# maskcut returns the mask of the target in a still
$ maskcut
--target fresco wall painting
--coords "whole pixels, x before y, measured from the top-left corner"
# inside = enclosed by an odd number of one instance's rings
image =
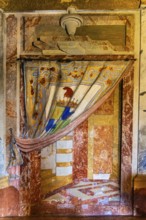
[[[17,215],[41,214],[51,214],[86,215],[128,215],[132,214],[131,198],[132,192],[132,187],[131,183],[132,177],[132,130],[133,126],[132,122],[133,100],[133,75],[134,71],[132,71],[124,78],[122,88],[117,88],[116,92],[91,116],[70,134],[51,146],[45,149],[41,152],[23,153],[24,163],[23,167],[17,167],[9,169],[10,184],[19,189],[20,208]],[[16,109],[18,105],[16,98],[18,96],[16,86],[18,82],[17,73],[20,73],[19,64],[16,64],[16,59],[20,52],[22,59],[35,57],[34,59],[43,57],[39,49],[42,44],[38,41],[47,39],[49,33],[43,32],[43,36],[40,36],[39,29],[46,31],[44,27],[50,22],[59,30],[62,35],[61,37],[56,36],[55,44],[53,50],[56,46],[56,43],[67,38],[66,34],[58,27],[56,22],[59,16],[57,14],[54,19],[47,19],[52,16],[23,15],[23,17],[17,14],[7,14],[6,19],[7,31],[6,79],[6,98],[7,118],[6,122],[7,146],[9,142],[9,128],[13,128],[15,134],[18,130],[18,109]],[[108,53],[116,55],[119,60],[119,54],[128,54],[132,57],[134,44],[133,40],[134,32],[132,28],[135,19],[134,14],[122,14],[119,16],[115,13],[114,15],[96,16],[96,25],[103,23],[104,26],[109,18],[110,25],[114,25],[118,22],[120,26],[119,32],[120,34],[122,29],[125,24],[127,29],[125,37],[126,45],[112,45],[108,42],[103,42],[97,43],[98,50],[101,51],[101,58],[104,51],[109,57]],[[20,90],[21,111],[20,116],[21,121],[20,125],[21,132],[24,128],[24,102],[23,100],[24,90],[22,82],[24,77],[20,75],[20,81],[21,85]],[[49,51],[49,55],[52,59],[56,59],[55,51]],[[21,35],[22,42],[19,45],[17,37]],[[90,20],[86,14],[87,26]],[[9,215],[16,215],[11,209]],[[78,40],[83,39],[83,36],[78,36]],[[122,109],[121,109],[121,96],[123,100]],[[47,164],[47,159],[53,163]],[[122,137],[119,134],[122,129]],[[108,170],[106,164],[108,159]],[[120,113],[122,119],[119,120]],[[55,37],[49,41],[55,40]],[[20,178],[20,184],[17,183]],[[120,97],[121,90],[123,93]],[[99,144],[102,149],[98,148]],[[90,42],[86,44],[90,46]],[[119,143],[122,138],[122,143]],[[45,155],[48,154],[48,159]],[[54,164],[54,157],[56,161]]]

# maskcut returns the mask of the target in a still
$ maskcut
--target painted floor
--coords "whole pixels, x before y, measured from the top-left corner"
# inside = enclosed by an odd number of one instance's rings
[[[86,180],[82,181],[78,181],[56,190],[50,193],[48,193],[42,201],[40,205],[40,207],[37,207],[36,212],[41,215],[51,214],[72,215],[83,215],[89,216],[102,215],[102,214],[106,215],[110,215],[114,214],[118,215],[118,211],[117,208],[120,202],[119,185],[117,182],[111,181],[95,181]],[[105,209],[103,211],[98,208],[101,206],[105,206]],[[111,206],[114,207],[112,211],[110,209]]]

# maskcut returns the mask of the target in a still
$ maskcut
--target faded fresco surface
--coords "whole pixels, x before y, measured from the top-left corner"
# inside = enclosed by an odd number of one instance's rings
[[[3,82],[4,78],[3,73],[3,65],[2,67],[3,59],[3,40],[2,36],[3,30],[2,24],[3,20],[3,15],[0,11],[0,52],[1,50],[0,55],[0,103],[3,103],[4,101],[4,89]],[[4,114],[4,110],[3,106],[1,106],[0,113],[0,176],[3,176],[5,174],[5,170],[4,153],[4,137],[3,126],[2,126],[4,122],[3,118]]]
[[[142,49],[141,61],[140,84],[140,123],[139,140],[139,162],[138,167],[140,175],[141,174],[145,174],[146,172],[146,106],[145,102],[146,92],[145,84],[146,80],[145,71],[146,70],[145,63],[146,54],[145,45],[145,40],[146,32],[145,34],[146,18],[146,12],[144,8],[142,10],[142,31],[141,35]]]

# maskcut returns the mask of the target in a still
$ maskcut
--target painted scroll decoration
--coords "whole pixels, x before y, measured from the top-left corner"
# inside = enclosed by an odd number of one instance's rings
[[[68,62],[46,61],[28,62],[30,61],[24,63],[23,72],[25,79],[25,102],[27,121],[27,132],[23,134],[23,138],[16,138],[17,144],[21,151],[28,152],[35,150],[41,149],[56,141],[71,131],[83,121],[99,107],[111,94],[126,72],[129,71],[132,65],[133,61],[76,61]]]

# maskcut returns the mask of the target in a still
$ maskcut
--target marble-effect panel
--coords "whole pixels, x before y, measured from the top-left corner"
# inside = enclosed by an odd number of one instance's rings
[[[31,173],[30,175],[31,167],[31,161],[30,163],[31,156],[30,154],[26,154],[24,153],[22,154],[24,163],[22,167],[21,165],[20,174],[21,172],[20,179],[20,187],[19,191],[20,195],[20,210],[19,215],[22,216],[26,216],[30,215],[31,209],[30,191],[30,181]]]
[[[133,115],[133,69],[124,77],[123,82],[123,100],[122,119],[122,140],[121,159],[121,199],[123,203],[128,204],[129,202],[129,211],[127,212],[131,213],[132,211],[131,201],[132,191],[132,146],[133,126],[133,119],[132,121]]]
[[[16,60],[17,54],[17,19],[14,14],[10,15],[9,15],[6,20],[7,29],[6,32],[7,38],[6,55],[7,61],[11,62]]]
[[[41,16],[32,16],[26,17],[28,16],[21,18],[22,33],[21,31],[22,36],[21,36],[23,40],[23,44],[21,50],[27,52],[34,51],[38,51],[38,48],[34,46],[33,48],[32,43],[33,42],[38,39],[37,38],[35,29],[36,27],[40,22],[42,18]]]
[[[88,122],[87,120],[84,122],[74,130],[73,145],[73,178],[74,180],[77,179],[87,178],[87,165],[88,161],[87,157],[88,145]]]
[[[0,217],[10,216],[14,216],[13,217],[18,215],[19,211],[19,193],[17,189],[12,186],[8,187],[7,187],[3,189],[0,189]]]
[[[40,199],[41,191],[40,192],[41,188],[41,178],[40,173],[41,161],[41,157],[40,152],[36,151],[35,151],[31,153],[31,159],[30,157],[31,164],[31,168],[30,185],[30,190],[31,204],[34,204],[39,203]]]
[[[93,163],[93,173],[96,174],[111,174],[112,172],[112,160],[113,136],[113,126],[95,126],[94,128],[95,132],[94,143],[93,156],[94,154]],[[107,165],[108,163],[108,167]]]
[[[40,173],[41,161],[41,157],[40,152],[36,151],[28,154],[23,154],[24,163],[22,167],[21,165],[20,187],[20,211],[19,215],[22,216],[30,215],[30,214],[34,212],[33,207],[35,206],[33,205],[39,204],[41,195],[41,178]]]

